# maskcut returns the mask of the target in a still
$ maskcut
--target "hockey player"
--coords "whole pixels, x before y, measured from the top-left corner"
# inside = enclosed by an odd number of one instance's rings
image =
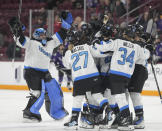
[[[25,56],[24,64],[25,74],[25,79],[27,84],[30,91],[30,98],[26,107],[23,111],[23,118],[30,120],[40,121],[42,120],[41,115],[39,111],[44,101],[44,97],[45,91],[49,94],[48,95],[46,106],[47,111],[52,118],[56,119],[60,119],[64,117],[68,114],[64,109],[63,105],[63,101],[62,92],[56,80],[51,78],[51,77],[48,70],[53,49],[62,44],[64,40],[66,37],[66,33],[67,31],[71,26],[73,20],[70,12],[63,12],[61,16],[62,26],[62,28],[51,37],[47,37],[46,32],[46,30],[42,28],[39,28],[34,31],[32,39],[28,38],[30,37],[24,36],[21,25],[22,25],[20,21],[15,17],[9,20],[9,24],[15,40],[17,45],[21,47],[26,49]],[[56,102],[54,104],[54,101],[58,101]]]
[[[116,111],[116,107],[118,110],[118,106],[117,108],[114,97],[112,97],[111,92],[109,88],[107,76],[108,76],[108,72],[110,65],[111,57],[113,52],[100,52],[106,54],[106,57],[100,58],[98,58],[94,57],[94,60],[97,67],[99,71],[101,78],[102,82],[100,90],[105,98],[107,98],[109,102],[110,106],[113,110],[114,111]],[[93,119],[95,120],[95,124],[99,124],[102,119],[102,112],[100,112],[100,108],[95,106],[94,107],[93,101],[94,101],[91,96],[92,95],[88,95],[87,97],[89,102],[89,104],[84,103],[83,110],[80,117],[85,119],[89,117],[88,109],[87,105],[89,105],[91,112],[95,114],[95,117]],[[92,44],[96,42],[101,43],[102,43],[104,39],[104,41],[109,41],[109,40],[112,36],[113,26],[110,24],[105,24],[107,25],[103,25],[99,32],[97,32],[92,43]],[[100,128],[108,128],[104,126],[103,126]]]
[[[64,51],[64,45],[60,45],[58,51],[53,55],[52,60],[53,61],[55,65],[57,70],[58,70],[58,74],[59,80],[58,79],[60,87],[61,87],[61,86],[65,72],[64,73],[65,69],[65,68],[62,62],[62,59]],[[67,75],[67,85],[68,89],[71,89],[70,86],[71,79],[68,73]]]
[[[113,41],[110,41],[104,42],[101,44],[95,44],[95,48],[103,52],[109,51],[113,51],[109,73],[109,82],[111,90],[111,93],[114,95],[120,111],[118,118],[118,125],[119,125],[118,129],[121,130],[133,130],[134,128],[131,124],[132,119],[130,113],[127,100],[126,99],[125,93],[126,91],[126,87],[128,84],[133,73],[135,66],[135,62],[145,56],[143,50],[139,45],[133,43],[129,41],[132,40],[133,35],[132,32],[132,28],[128,26],[127,30],[126,28],[126,33],[125,35],[127,40],[117,39]]]
[[[143,49],[144,54],[145,52],[145,57],[147,58],[142,59],[138,59],[140,60],[136,61],[135,69],[130,81],[128,88],[130,96],[131,99],[134,107],[135,113],[134,127],[137,129],[141,129],[145,128],[144,119],[144,115],[142,99],[141,94],[144,84],[148,77],[148,72],[146,66],[147,68],[147,60],[149,56],[150,55],[148,50],[145,48],[143,47],[147,44],[143,43],[146,42],[141,36],[143,36],[144,35],[143,28],[141,25],[136,25],[135,37],[135,42],[139,44]]]
[[[111,94],[111,91],[109,83],[109,73],[108,73],[110,68],[111,60],[113,53],[113,51],[108,51],[106,52],[101,52],[107,54],[108,54],[108,56],[104,58],[100,58],[100,69],[102,81],[102,87],[104,91],[104,93],[103,91],[104,97],[108,98],[109,103],[111,108],[114,112],[116,116],[118,115],[119,111],[119,109],[115,99],[114,95]],[[114,26],[111,24],[107,24],[104,26],[103,27],[101,31],[100,30],[101,36],[102,37],[100,43],[102,44],[104,42],[108,42],[112,39],[114,39],[118,36],[114,36]],[[116,128],[117,122],[117,121],[116,119],[111,127],[112,128]]]
[[[69,122],[65,123],[64,126],[69,127],[73,127],[77,128],[78,124],[78,120],[79,116],[82,106],[82,101],[85,96],[88,92],[91,92],[92,96],[92,97],[95,101],[95,106],[100,107],[103,113],[104,109],[106,114],[105,121],[105,122],[109,121],[108,124],[108,125],[111,125],[115,118],[114,114],[113,113],[108,105],[108,100],[105,98],[103,96],[100,92],[101,80],[99,76],[99,73],[95,64],[93,57],[93,56],[97,57],[102,56],[104,55],[92,48],[94,47],[89,45],[85,43],[82,43],[82,38],[80,38],[80,34],[78,37],[77,32],[75,32],[76,43],[73,43],[74,46],[71,51],[66,52],[63,63],[64,63],[65,67],[71,69],[72,73],[72,79],[74,83],[73,86],[73,99],[72,112],[72,116]],[[79,37],[79,39],[76,38]],[[107,123],[103,123],[106,124],[107,124]]]

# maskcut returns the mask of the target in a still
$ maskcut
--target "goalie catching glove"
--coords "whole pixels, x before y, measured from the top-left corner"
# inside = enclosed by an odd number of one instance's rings
[[[12,17],[8,22],[9,25],[12,33],[13,33],[14,36],[18,37],[22,35],[24,30],[25,30],[25,26],[21,24],[20,20],[16,17]]]

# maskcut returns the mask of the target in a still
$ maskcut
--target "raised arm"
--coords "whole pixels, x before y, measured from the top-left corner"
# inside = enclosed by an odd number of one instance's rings
[[[63,42],[67,36],[67,32],[71,27],[71,23],[72,25],[73,19],[72,14],[68,11],[62,11],[60,15],[60,18],[61,26],[60,30],[53,35],[52,38],[56,40],[56,42],[58,45],[57,46],[63,43]]]
[[[26,48],[30,42],[30,38],[25,36],[24,37],[23,31],[25,30],[25,26],[21,24],[21,23],[18,19],[17,17],[12,17],[9,21],[8,23],[10,27],[11,31],[13,35],[14,40],[15,40],[17,45],[23,48]]]

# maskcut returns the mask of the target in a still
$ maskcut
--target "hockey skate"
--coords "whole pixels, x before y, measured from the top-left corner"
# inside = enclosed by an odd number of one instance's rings
[[[120,118],[118,120],[118,125],[119,123],[118,130],[121,131],[133,131],[134,129],[133,120],[132,115],[130,116],[124,117],[120,116]]]
[[[41,115],[39,114],[33,114],[32,111],[31,113],[29,109],[25,109],[24,111],[23,109],[23,119],[25,120],[22,120],[26,123],[35,122],[41,122],[42,120]]]
[[[116,114],[116,117],[112,125],[111,124],[111,129],[117,129],[118,127],[118,123],[117,118],[118,116]]]
[[[94,115],[91,115],[87,112],[82,112],[81,114],[80,123],[79,127],[82,128],[89,129],[93,129],[94,127]]]
[[[31,106],[36,102],[37,98],[35,97],[31,94],[31,96],[27,96],[27,98],[30,98],[26,107],[23,111],[23,118],[24,120],[23,121],[28,123],[29,121],[29,123],[32,122],[38,122],[42,121],[41,115],[39,114],[35,114],[30,111]]]
[[[116,117],[116,116],[109,106],[107,107],[103,110],[103,120],[99,122],[99,128],[102,129],[107,129],[111,128],[111,126],[113,123]]]
[[[69,122],[65,123],[64,122],[65,129],[70,130],[78,130],[78,117],[76,116],[72,116]]]
[[[142,116],[136,116],[134,122],[133,121],[134,125],[134,128],[137,129],[144,129],[145,128],[144,117]]]

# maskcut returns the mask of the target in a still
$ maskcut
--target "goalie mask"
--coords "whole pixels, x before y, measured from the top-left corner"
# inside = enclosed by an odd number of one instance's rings
[[[33,34],[33,38],[39,41],[45,46],[47,42],[46,37],[47,39],[46,30],[42,28],[38,28],[37,30],[36,28]]]

